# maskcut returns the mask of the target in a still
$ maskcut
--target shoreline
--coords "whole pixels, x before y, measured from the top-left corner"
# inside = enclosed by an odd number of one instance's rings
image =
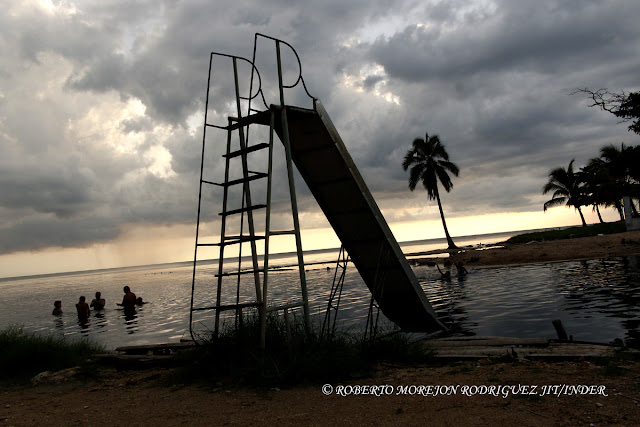
[[[470,267],[479,266],[486,267],[575,260],[603,258],[633,255],[640,255],[640,229],[621,233],[548,241],[533,241],[526,243],[511,244],[506,242],[497,243],[480,247],[462,248],[455,250],[444,249],[406,255],[414,257],[411,262],[420,265],[431,263],[463,262],[465,266]],[[442,254],[449,252],[449,256],[425,257],[429,255]]]

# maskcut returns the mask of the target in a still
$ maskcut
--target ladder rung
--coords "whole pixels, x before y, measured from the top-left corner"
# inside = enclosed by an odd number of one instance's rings
[[[265,110],[267,111],[258,112],[242,118],[240,119],[232,117],[228,117],[236,123],[234,123],[222,129],[225,129],[231,131],[239,129],[239,128],[248,126],[252,124],[257,124],[269,126],[271,113],[270,110]]]
[[[242,178],[230,181],[226,183],[217,183],[209,181],[202,180],[202,182],[218,186],[227,187],[234,185],[259,179],[268,177],[268,173],[256,172],[251,172],[255,174],[250,176],[246,178]]]
[[[232,236],[225,236],[224,240],[234,240],[251,241],[264,239],[266,237],[262,236],[238,235],[234,235]]]
[[[295,230],[283,230],[279,231],[270,231],[269,234],[270,236],[285,235],[293,235],[295,234]]]
[[[197,246],[205,246],[203,247],[212,246],[222,246],[224,247],[241,243],[254,241],[266,239],[264,236],[256,236],[252,237],[248,236],[230,236],[225,238],[225,240],[230,240],[223,243],[209,243],[197,244]]]
[[[229,238],[225,237],[225,240],[229,239],[232,241],[225,241],[222,245],[222,246],[226,246],[238,244],[246,242],[249,242],[261,240],[265,239],[265,237],[263,236],[235,236],[231,237],[231,235]]]
[[[266,208],[266,205],[262,204],[257,204],[259,205],[254,205],[234,210],[219,213],[219,215],[224,216],[226,216],[240,213],[250,211],[257,209]]]
[[[247,274],[260,273],[264,272],[264,269],[259,269],[257,270],[246,270],[235,272],[230,272],[219,274],[214,275],[214,277],[221,277],[238,276]]]
[[[304,306],[306,304],[303,302],[296,302],[298,303],[293,303],[277,306],[269,307],[267,308],[267,312],[277,311],[287,309],[293,308],[300,307]]]
[[[257,301],[252,303],[230,304],[226,305],[214,306],[195,308],[191,309],[194,311],[200,311],[216,309],[222,311],[230,310],[234,309],[250,307],[257,307],[263,305]]]
[[[221,157],[232,158],[242,155],[243,154],[244,154],[270,147],[268,143],[260,143],[255,145],[242,149],[225,154]]]

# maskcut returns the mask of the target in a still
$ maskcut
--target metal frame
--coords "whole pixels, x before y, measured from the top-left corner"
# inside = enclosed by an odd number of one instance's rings
[[[223,311],[235,310],[235,328],[242,324],[242,313],[245,308],[258,308],[260,325],[260,347],[265,348],[267,313],[283,310],[286,318],[290,308],[303,307],[306,332],[311,332],[311,326],[305,270],[292,160],[284,95],[284,89],[295,87],[301,82],[307,95],[315,101],[309,93],[303,80],[300,60],[296,51],[286,42],[257,33],[254,42],[253,62],[238,56],[211,52],[206,96],[196,231],[190,309],[190,335],[195,342],[200,341],[194,330],[194,311],[215,310],[215,322],[212,336],[217,337],[220,331],[220,316]],[[270,236],[294,235],[295,239],[301,290],[301,301],[279,306],[268,306],[268,287]],[[280,113],[290,198],[294,230],[270,231],[271,216],[274,132],[276,124],[275,113]],[[208,113],[214,57],[229,59],[233,62],[233,76],[235,89],[236,117],[229,117],[226,127],[208,122]],[[266,101],[261,86],[261,77],[255,65],[257,43],[259,36],[275,42],[277,64],[280,105],[272,105],[269,111],[259,111],[252,108],[251,101],[259,96],[266,107]],[[195,296],[199,246],[219,246],[215,306],[196,306]],[[219,243],[199,243],[203,184],[211,184],[223,187],[220,238]],[[204,180],[204,162],[208,127],[227,131],[224,180],[221,184]],[[290,48],[295,55],[300,70],[298,78],[293,85],[284,85],[280,49],[281,43]],[[267,124],[262,122],[265,113],[269,113],[269,144],[249,145],[249,125],[254,124]],[[268,147],[268,158],[267,173],[249,172],[247,157],[248,153]],[[241,274],[253,273],[256,297],[254,302],[240,303]],[[238,76],[238,61],[245,61],[251,65],[251,78],[248,97],[243,97],[240,92]],[[250,182],[261,178],[267,178],[266,205],[253,205]],[[238,269],[233,272],[224,272],[225,247],[238,244]],[[235,276],[235,303],[223,305],[224,277]],[[229,189],[236,184],[242,184],[241,208],[229,211],[228,206]],[[266,208],[264,236],[256,235],[253,210]],[[240,236],[227,236],[227,216],[240,214]],[[242,178],[230,181],[229,174],[231,158],[239,156],[242,163]],[[242,271],[242,246],[246,243],[250,244],[252,267],[250,271]],[[264,252],[262,269],[259,264],[256,241],[264,238]],[[232,151],[233,132],[237,132],[240,150]],[[247,116],[243,118],[241,106],[243,100],[248,102]],[[244,234],[245,213],[249,234]],[[254,95],[254,81],[258,87]]]
[[[370,301],[366,324],[364,334],[364,339],[373,342],[376,338],[378,330],[378,324],[380,312],[380,306],[382,301],[386,279],[384,269],[380,267],[386,263],[389,257],[389,252],[384,245],[381,245],[379,254],[377,267],[374,282],[375,282]],[[377,302],[375,296],[375,295],[379,295]]]
[[[336,265],[336,269],[334,273],[334,277],[328,301],[324,319],[321,331],[321,339],[323,338],[326,332],[330,339],[335,334],[337,317],[343,288],[349,261],[349,256],[344,246],[341,246]],[[332,317],[332,310],[333,312],[333,320]]]

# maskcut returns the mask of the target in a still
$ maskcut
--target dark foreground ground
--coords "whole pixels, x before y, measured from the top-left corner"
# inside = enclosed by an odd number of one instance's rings
[[[372,378],[352,379],[343,383],[331,383],[332,394],[324,394],[322,384],[279,389],[275,388],[237,387],[232,384],[198,385],[170,385],[171,369],[128,370],[102,369],[90,379],[80,380],[71,376],[58,382],[51,380],[36,385],[20,386],[3,386],[0,392],[0,425],[239,425],[340,425],[355,423],[366,425],[515,425],[519,426],[560,425],[601,425],[640,426],[640,363],[619,361],[598,364],[583,360],[559,362],[516,361],[511,362],[483,360],[474,362],[463,362],[443,366],[379,367]],[[356,395],[356,386],[386,386],[378,390],[391,395]],[[458,386],[457,394],[434,396],[435,390],[425,386]],[[584,394],[565,394],[567,386],[582,385]],[[348,386],[342,390],[353,393],[344,397],[335,393],[339,385]],[[549,388],[544,386],[558,386],[552,389],[556,394],[544,394]]]

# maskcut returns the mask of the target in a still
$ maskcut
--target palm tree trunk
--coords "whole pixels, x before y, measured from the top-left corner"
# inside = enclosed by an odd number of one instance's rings
[[[601,215],[598,204],[596,202],[595,207],[600,223],[604,223],[604,222]]]
[[[582,222],[582,226],[585,227],[587,226],[586,222],[582,213],[580,207],[577,207],[577,209],[580,215]]]
[[[435,193],[441,218],[442,221],[445,234],[448,244],[448,249],[457,249],[457,247],[450,236],[447,227],[442,207],[438,191],[436,187]]]
[[[619,214],[621,222],[622,221],[626,220],[625,219],[621,202],[619,200],[614,202],[614,205]]]

